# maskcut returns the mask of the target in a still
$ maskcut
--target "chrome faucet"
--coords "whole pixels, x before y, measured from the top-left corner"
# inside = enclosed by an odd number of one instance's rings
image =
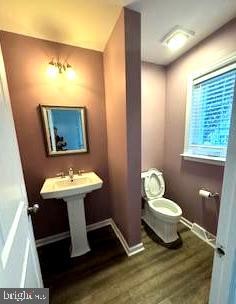
[[[68,174],[71,182],[73,182],[74,177],[74,173],[72,168],[69,168]]]

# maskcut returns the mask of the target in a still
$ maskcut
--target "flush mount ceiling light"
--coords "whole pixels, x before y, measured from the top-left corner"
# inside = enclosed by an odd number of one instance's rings
[[[167,35],[165,35],[161,41],[163,45],[167,46],[170,50],[174,51],[180,49],[187,41],[187,40],[195,34],[193,31],[187,30],[179,26],[175,26]]]
[[[65,73],[70,80],[74,79],[75,77],[75,72],[70,64],[66,63],[62,63],[58,61],[54,61],[53,58],[49,63],[48,69],[47,71],[49,76],[53,78],[54,78],[59,74]]]

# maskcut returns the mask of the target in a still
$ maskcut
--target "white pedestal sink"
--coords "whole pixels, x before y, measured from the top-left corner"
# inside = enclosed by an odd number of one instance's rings
[[[67,204],[71,238],[72,244],[71,253],[71,257],[74,257],[82,255],[91,250],[90,249],[87,238],[86,223],[84,208],[84,199],[87,193],[93,191],[102,187],[103,181],[93,172],[88,172],[81,175],[75,175],[72,182],[68,176],[64,177],[60,177],[50,178],[46,179],[40,192],[41,196],[45,199],[50,199],[54,198],[59,199],[63,199]]]

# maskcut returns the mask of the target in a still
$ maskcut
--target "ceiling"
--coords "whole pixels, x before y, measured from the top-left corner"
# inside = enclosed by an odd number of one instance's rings
[[[0,29],[30,36],[59,42],[72,45],[96,50],[103,51],[110,34],[119,15],[123,4],[122,0],[33,0],[2,0],[0,7]]]
[[[122,6],[126,5],[142,14],[142,56],[143,60],[163,65],[168,64],[227,22],[236,16],[236,0],[205,0],[201,2],[194,0],[96,0],[53,0],[47,1],[43,0],[39,1],[25,0],[8,0],[1,2],[0,11],[0,29],[8,31],[54,41],[96,50],[103,51],[109,37],[116,21],[120,13]],[[188,41],[187,45],[177,52],[171,52],[166,47],[161,44],[160,40],[177,24],[195,32],[195,36]]]
[[[142,56],[143,60],[163,65],[166,65],[173,61],[199,42],[236,16],[236,0],[145,0],[141,1],[136,1],[128,6],[137,11],[141,12],[142,16]],[[160,40],[176,25],[178,25],[195,32],[195,35],[188,42],[185,47],[176,52],[171,51],[161,44]]]

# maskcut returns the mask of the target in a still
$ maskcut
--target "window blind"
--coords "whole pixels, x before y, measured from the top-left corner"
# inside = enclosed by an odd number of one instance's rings
[[[201,155],[217,157],[226,157],[231,114],[234,94],[234,90],[236,75],[236,69],[233,64],[233,69],[228,69],[222,73],[218,72],[211,73],[218,76],[204,76],[202,82],[201,80],[193,81],[192,92],[192,100],[190,116],[189,136],[188,149],[188,153],[195,155]]]

